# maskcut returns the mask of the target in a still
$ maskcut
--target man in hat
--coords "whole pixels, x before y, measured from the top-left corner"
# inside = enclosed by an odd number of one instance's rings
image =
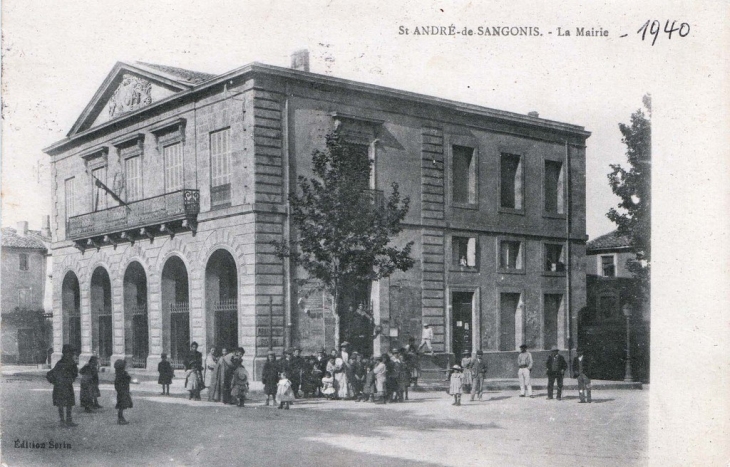
[[[434,353],[432,346],[433,330],[430,326],[431,325],[427,323],[423,325],[422,337],[422,341],[418,349],[419,353],[425,344],[433,357]]]
[[[520,397],[525,397],[525,393],[527,388],[527,396],[531,398],[533,397],[530,379],[530,374],[533,364],[533,360],[531,354],[527,350],[527,346],[523,343],[520,347],[520,354],[518,354],[518,376],[520,384]]]
[[[557,382],[557,400],[562,400],[563,377],[564,373],[567,368],[567,364],[563,356],[559,354],[558,346],[553,346],[550,354],[546,362],[548,381],[548,395],[547,399],[553,399],[553,389],[556,382]]]
[[[476,356],[471,363],[470,368],[472,375],[471,397],[471,401],[474,401],[476,395],[478,395],[478,399],[482,401],[484,379],[487,371],[487,365],[483,355],[483,351],[477,349]]]
[[[302,376],[305,368],[305,362],[303,357],[301,357],[301,348],[295,348],[293,352],[291,368],[290,380],[292,384],[292,389],[296,398],[299,398],[299,391],[302,380]]]
[[[590,372],[589,361],[588,357],[584,353],[582,349],[578,348],[576,351],[576,357],[573,361],[573,377],[577,379],[579,390],[579,403],[591,403],[591,381],[589,377]]]

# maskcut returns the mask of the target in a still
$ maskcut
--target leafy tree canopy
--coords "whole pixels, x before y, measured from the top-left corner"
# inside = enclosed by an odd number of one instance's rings
[[[612,207],[606,216],[617,225],[619,234],[628,236],[636,256],[636,260],[630,260],[626,266],[639,280],[646,293],[649,287],[651,251],[651,96],[647,94],[643,99],[644,109],[639,109],[631,115],[631,125],[619,123],[619,128],[622,134],[622,142],[626,145],[627,167],[617,164],[612,164],[608,179],[613,192],[620,198],[618,209]]]

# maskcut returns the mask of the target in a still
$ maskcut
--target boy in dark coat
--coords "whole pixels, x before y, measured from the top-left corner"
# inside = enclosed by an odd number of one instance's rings
[[[81,376],[80,393],[80,405],[84,408],[85,412],[89,413],[98,405],[96,392],[98,387],[98,371],[96,367],[98,360],[97,356],[92,356],[87,364],[78,371]],[[96,376],[96,386],[94,383],[94,376]]]
[[[159,372],[158,384],[162,385],[162,395],[169,395],[169,387],[174,377],[174,371],[169,361],[167,361],[167,354],[162,352],[161,356],[161,360],[158,366],[158,374]]]
[[[72,408],[75,404],[75,396],[73,387],[73,383],[78,375],[78,368],[74,358],[74,348],[67,344],[62,347],[62,356],[47,376],[54,386],[52,395],[53,405],[57,407],[60,419],[60,426],[74,427],[78,425],[72,421]],[[65,410],[65,420],[64,417],[64,408]]]
[[[582,349],[576,349],[576,357],[573,361],[573,377],[577,379],[579,390],[579,403],[591,403],[591,392],[590,367],[590,362],[588,357],[584,353]]]
[[[279,379],[279,366],[277,363],[275,354],[273,351],[269,351],[267,355],[267,360],[264,364],[262,371],[262,382],[264,385],[264,391],[266,395],[266,405],[269,406],[269,398],[275,401],[277,386]]]
[[[119,359],[115,361],[114,366],[116,374],[115,381],[115,387],[117,394],[117,401],[116,408],[118,411],[118,425],[127,425],[129,422],[123,417],[123,411],[133,407],[130,391],[130,386],[131,376],[126,371],[126,361]]]

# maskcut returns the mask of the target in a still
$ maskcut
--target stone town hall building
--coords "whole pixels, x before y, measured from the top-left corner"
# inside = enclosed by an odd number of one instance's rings
[[[374,161],[370,188],[387,192],[394,181],[412,202],[400,241],[414,240],[415,267],[373,285],[369,305],[379,335],[361,337],[362,350],[380,352],[420,335],[423,322],[433,324],[435,351],[447,356],[481,348],[489,355],[493,375],[512,373],[518,346],[524,342],[535,352],[556,345],[565,350],[576,333],[577,312],[585,305],[585,143],[590,134],[583,127],[502,111],[311,73],[306,52],[297,54],[290,69],[254,63],[217,76],[147,63],[117,63],[64,139],[45,149],[52,161],[53,198],[52,219],[54,359],[58,359],[64,342],[80,348],[82,360],[95,352],[104,364],[119,357],[154,371],[163,351],[179,363],[192,339],[202,348],[241,345],[246,349],[245,361],[256,377],[267,350],[299,345],[306,353],[334,345],[327,299],[296,285],[301,272],[276,257],[270,242],[292,236],[286,199],[299,175],[310,176],[312,150],[324,147],[324,136],[336,127]]]

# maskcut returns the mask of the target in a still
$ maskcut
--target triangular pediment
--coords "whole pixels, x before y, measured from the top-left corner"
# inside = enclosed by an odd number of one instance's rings
[[[187,90],[202,82],[215,76],[176,68],[137,62],[131,64],[118,61],[77,120],[67,136],[71,137],[78,133],[113,120],[164,99],[176,93]]]

